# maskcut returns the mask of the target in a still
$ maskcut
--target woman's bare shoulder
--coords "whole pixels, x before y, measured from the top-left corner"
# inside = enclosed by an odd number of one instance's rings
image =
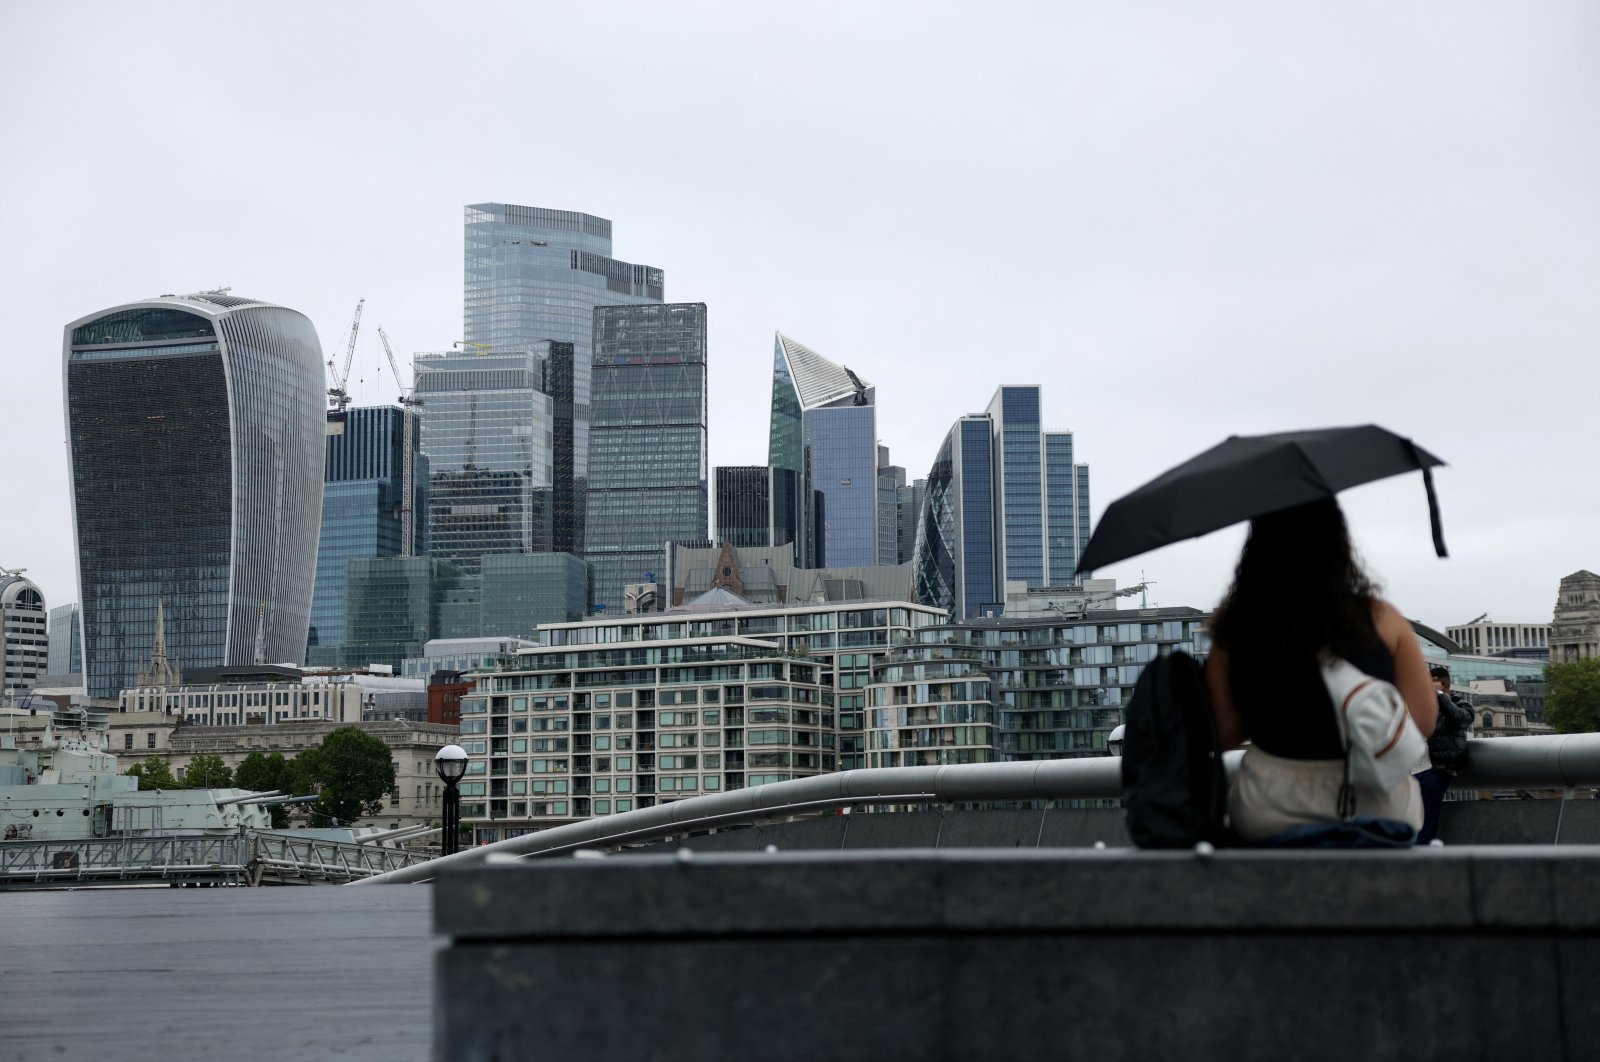
[[[1411,631],[1410,623],[1395,606],[1382,598],[1374,597],[1372,601],[1372,615],[1376,629],[1386,642],[1398,636]]]

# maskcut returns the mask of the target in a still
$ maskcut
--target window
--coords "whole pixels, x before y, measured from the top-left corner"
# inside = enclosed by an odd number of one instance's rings
[[[156,733],[147,733],[147,749],[156,749]]]
[[[124,749],[131,750],[133,747],[133,734],[130,732],[124,734]]]

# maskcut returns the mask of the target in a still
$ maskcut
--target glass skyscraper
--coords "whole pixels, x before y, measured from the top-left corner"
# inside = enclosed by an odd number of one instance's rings
[[[553,403],[545,392],[544,359],[531,350],[492,353],[466,352],[420,353],[414,358],[415,394],[421,401],[419,422],[421,450],[428,462],[426,531],[429,555],[449,562],[468,574],[475,574],[485,554],[549,552],[552,540],[553,450]]]
[[[307,639],[322,500],[325,382],[320,346],[312,324],[295,310],[216,292],[143,300],[88,315],[66,326],[63,351],[86,686],[91,697],[113,697],[133,683],[155,640],[158,603],[164,606],[167,652],[183,667],[249,664],[255,659],[258,631],[264,633],[268,661],[301,660]]]
[[[663,270],[612,259],[612,223],[606,219],[576,212],[497,203],[482,203],[466,206],[465,241],[464,333],[468,350],[499,353],[535,351],[545,341],[572,344],[572,443],[574,488],[580,498],[587,479],[588,437],[594,307],[602,305],[661,303],[665,297]],[[577,540],[581,543],[581,510]]]
[[[51,608],[48,614],[49,634],[47,673],[52,675],[81,674],[82,662],[79,605],[74,603]]]
[[[776,337],[769,445],[769,466],[793,469],[801,478],[801,542],[798,561],[805,567],[844,567],[876,565],[881,560],[878,527],[880,509],[874,389],[848,369],[779,333]]]
[[[593,602],[614,610],[622,608],[624,586],[662,569],[666,541],[704,541],[708,530],[707,476],[706,307],[700,303],[597,307],[594,313],[592,417],[584,556],[592,567]]]
[[[1007,386],[999,388],[985,413],[961,418],[950,431],[928,476],[916,538],[918,600],[950,610],[957,620],[1003,611],[1006,581],[1020,581],[1033,588],[1081,585],[1074,570],[1089,531],[1089,469],[1075,462],[1072,433],[1041,431],[1041,392],[1038,386]]]
[[[331,420],[325,450],[322,518],[308,646],[338,646],[344,641],[346,565],[350,559],[395,556],[401,552],[404,522],[413,520],[425,533],[416,535],[415,553],[426,554],[425,522],[419,518],[425,509],[427,466],[417,450],[420,432],[413,431],[413,499],[405,500],[403,480],[404,410],[394,406],[348,408],[341,422]]]

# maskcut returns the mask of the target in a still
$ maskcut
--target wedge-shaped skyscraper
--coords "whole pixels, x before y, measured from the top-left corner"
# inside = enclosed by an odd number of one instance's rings
[[[129,303],[83,317],[66,326],[64,346],[65,403],[72,482],[86,686],[92,697],[111,697],[135,683],[140,663],[157,639],[158,615],[164,611],[167,653],[182,667],[250,664],[260,655],[273,662],[300,661],[307,637],[321,513],[325,425],[322,353],[312,323],[295,310],[212,291]]]
[[[878,455],[874,388],[845,367],[778,332],[776,336],[769,444],[769,466],[795,470],[800,482],[800,534],[796,558],[803,567],[855,567],[880,564],[879,539]]]

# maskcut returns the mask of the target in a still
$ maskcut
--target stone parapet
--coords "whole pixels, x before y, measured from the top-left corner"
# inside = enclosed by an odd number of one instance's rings
[[[440,874],[435,887],[435,928],[452,939],[436,965],[435,1057],[507,1058],[521,1044],[553,1057],[833,1059],[1204,1058],[1564,1058],[1585,1056],[1600,1039],[1600,1017],[1579,974],[1600,958],[1599,849],[1542,847],[1452,848],[1400,851],[1227,851],[1211,854],[1109,850],[692,853],[500,862]]]

